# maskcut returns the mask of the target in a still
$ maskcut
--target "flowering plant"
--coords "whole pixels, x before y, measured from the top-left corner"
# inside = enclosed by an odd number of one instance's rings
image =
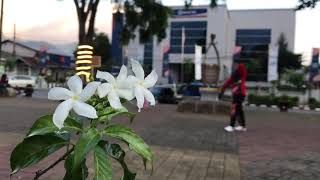
[[[141,156],[145,167],[147,162],[153,163],[153,155],[148,145],[132,130],[125,126],[112,122],[112,118],[119,115],[124,115],[130,118],[131,123],[136,115],[127,110],[121,103],[125,101],[130,101],[136,98],[139,111],[143,108],[144,101],[147,100],[151,105],[155,105],[154,95],[147,89],[154,86],[157,80],[157,74],[153,70],[145,79],[143,69],[137,61],[131,59],[132,67],[135,76],[128,76],[126,66],[122,66],[119,74],[116,79],[110,73],[98,71],[96,77],[107,82],[89,82],[83,90],[82,80],[76,75],[70,78],[67,83],[69,89],[58,87],[51,89],[48,94],[48,99],[62,101],[57,107],[53,114],[41,117],[33,124],[23,141],[15,147],[11,155],[10,160],[12,170],[11,175],[15,174],[22,169],[35,164],[60,149],[66,147],[65,153],[56,161],[45,169],[37,171],[34,179],[37,179],[51,169],[60,162],[64,161],[65,173],[64,180],[77,180],[86,179],[88,175],[86,160],[91,150],[94,160],[94,180],[111,180],[113,175],[110,158],[114,159],[119,162],[123,169],[123,173],[122,180],[134,180],[136,175],[128,169],[124,158],[126,153],[119,144],[113,143],[109,140],[114,139],[125,142],[129,147],[129,149]]]

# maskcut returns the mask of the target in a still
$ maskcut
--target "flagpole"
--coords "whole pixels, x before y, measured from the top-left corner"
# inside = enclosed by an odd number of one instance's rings
[[[4,9],[3,11],[4,5],[4,0],[1,0],[1,4],[0,19],[1,17],[0,22],[0,62],[2,58],[2,36],[3,32],[2,34],[3,30],[3,13]]]
[[[181,46],[182,50],[181,48],[181,57],[182,61],[181,66],[181,83],[185,82],[184,81],[184,54],[185,38],[185,29],[186,28],[182,27]]]

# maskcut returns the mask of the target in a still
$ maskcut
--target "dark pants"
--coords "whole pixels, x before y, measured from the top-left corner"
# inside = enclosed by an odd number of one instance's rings
[[[239,124],[239,125],[244,127],[246,126],[245,117],[242,105],[243,101],[244,101],[244,97],[234,97],[233,100],[232,104],[231,115],[230,126],[234,127],[237,120],[238,120]]]

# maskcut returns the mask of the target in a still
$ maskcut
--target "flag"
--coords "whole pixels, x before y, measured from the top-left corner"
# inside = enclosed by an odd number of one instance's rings
[[[277,46],[271,46],[270,44],[269,48],[269,52],[268,67],[268,82],[274,81],[278,80],[278,55],[279,47]]]
[[[195,66],[195,80],[201,80],[202,76],[202,70],[201,68],[202,64],[201,60],[202,56],[202,46],[195,45],[195,58],[194,62]]]
[[[169,45],[164,45],[163,48],[163,52],[162,50],[163,54],[163,68],[162,75],[163,77],[167,77],[166,73],[169,72],[169,55],[170,49]]]
[[[310,75],[309,77],[309,81],[312,81],[315,76],[319,74],[319,48],[313,48],[312,51],[312,60],[309,70]]]
[[[185,45],[185,41],[186,37],[185,33],[185,29],[183,26],[182,28],[181,43],[181,49],[182,57],[183,57]]]

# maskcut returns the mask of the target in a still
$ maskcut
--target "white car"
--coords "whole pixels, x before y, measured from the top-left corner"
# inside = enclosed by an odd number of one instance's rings
[[[24,88],[28,85],[32,85],[30,86],[35,87],[36,83],[36,78],[31,76],[23,75],[13,75],[15,76],[10,76],[9,78],[9,82],[8,82],[10,86],[14,88],[16,87],[20,88]]]

